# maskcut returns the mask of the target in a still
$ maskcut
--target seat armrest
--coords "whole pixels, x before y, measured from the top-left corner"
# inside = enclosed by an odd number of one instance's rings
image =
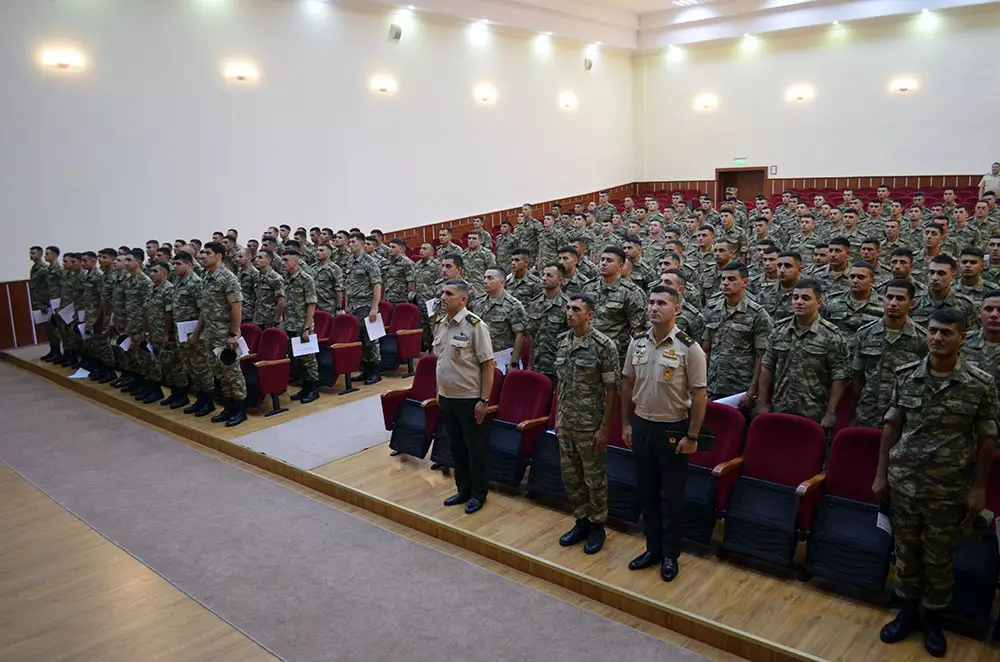
[[[423,333],[422,329],[403,329],[394,332],[398,336],[402,335],[403,336],[418,334],[422,334]]]
[[[825,473],[820,473],[800,484],[796,489],[796,496],[802,498],[819,489],[825,481]]]
[[[405,397],[412,392],[412,387],[408,387],[406,388],[394,389],[388,390],[382,393],[381,396],[382,399],[388,398],[401,397]]]
[[[548,423],[548,416],[532,419],[525,420],[516,425],[516,429],[519,431],[523,431],[537,427]]]
[[[431,398],[426,400],[425,400],[420,403],[421,408],[426,409],[432,407],[438,407],[438,402],[437,398]]]
[[[258,368],[289,363],[290,363],[292,359],[286,358],[281,359],[255,362],[254,366]]]
[[[318,344],[323,345],[324,345],[329,342],[329,337],[326,337],[322,338],[318,338],[317,340]]]
[[[240,362],[247,361],[254,361],[257,355],[254,353],[251,353],[240,358]]]
[[[743,457],[737,457],[725,462],[721,463],[715,466],[712,471],[712,476],[717,477],[721,477],[739,469],[743,462]]]
[[[496,413],[498,411],[499,407],[498,405],[491,405],[487,407],[487,415],[492,415]]]
[[[359,342],[353,342],[351,343],[336,343],[331,346],[331,349],[338,349],[356,347],[361,347],[363,343]]]

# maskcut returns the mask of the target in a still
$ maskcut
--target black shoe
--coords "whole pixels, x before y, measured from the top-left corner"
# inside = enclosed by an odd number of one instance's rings
[[[291,401],[297,401],[302,400],[303,396],[307,394],[307,388],[305,384],[303,384],[302,388],[298,391],[290,396]]]
[[[364,380],[365,385],[372,385],[377,383],[381,381],[382,379],[377,369],[373,370],[371,375]]]
[[[466,514],[472,514],[482,509],[485,503],[485,498],[481,500],[481,499],[475,497],[471,497],[466,504],[465,511]]]
[[[300,404],[307,404],[317,400],[320,396],[319,392],[316,390],[315,386],[310,386],[310,390],[305,394],[304,394],[300,400]]]
[[[584,548],[585,554],[595,554],[601,551],[603,547],[606,537],[605,527],[601,524],[592,523]]]
[[[235,427],[247,420],[244,401],[240,400],[239,402],[234,401],[233,406],[233,412],[230,418],[226,422],[226,427]]]
[[[203,417],[211,413],[215,410],[215,405],[210,394],[204,392],[202,401],[193,414],[197,417]]]
[[[917,600],[902,600],[902,607],[896,617],[882,628],[880,632],[880,640],[885,643],[896,643],[902,641],[921,627],[921,620],[919,616]]]
[[[401,454],[401,451],[395,450],[394,449],[390,451],[390,457],[394,457]]]
[[[659,554],[647,551],[634,558],[628,565],[629,570],[640,570],[648,568],[662,561],[662,556]]]
[[[171,386],[170,389],[170,395],[164,399],[159,402],[160,406],[167,406],[171,405],[180,397],[181,393],[177,387]]]
[[[53,364],[57,364],[63,360],[63,357],[61,353],[57,351],[50,356],[46,359],[44,359],[45,361]]]
[[[164,399],[164,394],[160,385],[152,384],[146,393],[146,397],[140,401],[145,404],[152,404]]]
[[[179,391],[177,399],[171,404],[169,408],[173,410],[184,408],[188,406],[190,402],[188,395],[183,391]]]
[[[62,367],[70,367],[74,361],[73,355],[67,353],[66,355],[62,356],[61,360],[53,363]]]
[[[940,624],[940,611],[927,609],[925,612],[922,624],[923,638],[925,651],[932,656],[937,657],[945,657],[947,650],[947,642]]]
[[[124,383],[127,378],[127,373],[123,372],[109,383],[114,388],[120,388]]]
[[[669,558],[664,558],[661,565],[661,579],[665,582],[672,582],[677,577],[679,570],[677,559]]]
[[[572,546],[586,539],[591,529],[591,524],[589,520],[585,518],[577,519],[572,529],[560,537],[559,542],[560,546],[567,547]]]
[[[206,401],[205,394],[201,392],[197,392],[195,402],[191,405],[185,408],[182,413],[187,414],[195,414],[201,407]]]
[[[49,352],[39,358],[40,361],[47,362],[51,359],[54,354],[54,349],[50,348]]]
[[[227,422],[235,413],[235,406],[233,400],[227,397],[223,410],[218,414],[209,419],[214,423]]]
[[[444,500],[443,505],[448,506],[452,506],[464,504],[470,500],[470,496],[458,493]]]
[[[107,372],[98,379],[98,384],[107,384],[112,383],[119,378],[117,374],[113,369],[109,369]]]

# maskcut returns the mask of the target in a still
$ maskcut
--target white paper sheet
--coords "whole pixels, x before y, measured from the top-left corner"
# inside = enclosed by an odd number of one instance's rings
[[[73,380],[85,379],[89,377],[90,373],[89,371],[83,368],[79,368],[74,374],[68,377],[68,379],[75,379]]]
[[[59,298],[49,299],[49,305],[52,310],[57,310],[59,307],[61,303],[61,299]]]
[[[59,315],[66,324],[70,324],[74,322],[75,316],[75,309],[73,304],[68,304],[66,307],[59,311]]]
[[[876,524],[878,528],[884,531],[891,536],[892,534],[892,526],[891,521],[889,517],[883,513],[879,512],[877,515],[877,519]]]
[[[151,356],[155,356],[155,351],[153,346],[151,343],[147,343],[146,348],[148,352],[149,352]]]
[[[238,340],[237,359],[249,355],[249,349],[245,339],[241,336]],[[216,357],[220,356],[222,352],[226,349],[227,345],[223,345],[212,350]]]
[[[381,314],[378,312],[375,322],[370,322],[368,317],[364,317],[365,326],[368,334],[369,340],[374,341],[385,336],[386,333]]]
[[[86,324],[82,323],[77,325],[77,329],[79,330],[80,335],[82,339],[87,339],[91,336],[87,331]]]
[[[317,334],[310,334],[308,343],[303,343],[300,336],[296,336],[292,337],[291,342],[292,356],[296,357],[314,354],[319,352],[318,338]]]
[[[43,324],[48,322],[51,318],[51,311],[32,310],[32,314],[33,322],[37,325]]]
[[[734,408],[738,408],[740,400],[746,395],[746,391],[741,393],[725,397],[714,401],[717,404],[725,405]]]
[[[76,317],[77,321],[81,323],[85,321],[85,311],[81,310],[77,310],[76,313]]]
[[[130,350],[132,343],[131,336],[127,336],[119,345],[122,350],[126,352]]]
[[[179,343],[184,343],[188,341],[188,337],[195,332],[198,324],[197,319],[192,321],[180,322],[176,323],[177,335],[177,339]]]
[[[425,302],[425,305],[428,317],[432,317],[434,315],[438,299],[434,298],[429,300]]]
[[[508,372],[508,368],[512,361],[513,353],[513,348],[507,349],[499,352],[495,352],[494,356],[496,367],[500,369],[505,376]]]

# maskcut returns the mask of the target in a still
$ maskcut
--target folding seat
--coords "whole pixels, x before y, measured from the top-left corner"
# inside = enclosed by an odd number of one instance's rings
[[[851,426],[855,415],[855,397],[853,383],[849,382],[847,387],[842,396],[836,411],[836,423],[833,432],[834,437],[841,431]]]
[[[556,398],[552,397],[549,416],[545,429],[536,441],[531,461],[531,469],[528,476],[527,490],[530,495],[542,495],[554,498],[565,498],[565,491],[561,473],[561,459],[558,439],[554,430],[555,426]]]
[[[727,514],[721,552],[731,551],[784,565],[791,564],[798,535],[808,531],[824,476],[821,471],[825,454],[826,440],[824,430],[812,420],[793,415],[769,413],[757,416],[750,426],[743,458],[742,474],[737,481]]]
[[[951,604],[948,609],[949,613],[977,625],[984,625],[988,623],[1000,577],[1000,553],[996,531],[987,529],[973,538],[964,538],[960,541],[955,562],[955,585]],[[1000,452],[996,452],[987,489],[987,509],[1000,516]],[[1000,619],[993,637],[1000,639]]]
[[[892,535],[877,527],[878,507],[872,489],[877,467],[882,432],[876,428],[848,427],[835,436],[828,459],[824,493],[817,510],[815,525],[809,537],[805,571],[799,578],[806,580],[812,575],[828,578],[836,582],[872,591],[882,591],[887,576],[892,548]]]
[[[319,343],[327,342],[329,337],[333,322],[333,315],[326,311],[316,310],[314,314],[314,322],[315,332]]]
[[[433,435],[438,423],[439,410],[436,406],[436,355],[425,355],[417,364],[413,381],[409,387],[387,391],[381,395],[383,417],[386,430],[391,432],[389,448],[414,457],[424,458],[429,448]]]
[[[422,331],[420,327],[420,311],[414,304],[406,303],[400,303],[393,307],[391,328],[387,328],[387,333],[395,339],[397,362],[406,362],[409,370],[403,377],[410,377],[414,375],[414,359],[420,357],[422,337]]]
[[[454,467],[454,461],[451,453],[450,444],[450,439],[444,426],[439,420],[438,424],[434,430],[434,440],[430,458],[433,463],[439,464],[445,467]],[[494,368],[494,380],[489,403],[488,404],[492,406],[499,402],[504,379],[504,375],[498,368]],[[436,401],[430,406],[437,407]]]
[[[268,328],[262,333],[255,360],[247,365],[244,373],[247,389],[246,406],[252,408],[259,407],[265,395],[270,395],[272,400],[272,409],[265,416],[271,416],[288,410],[280,406],[280,394],[288,390],[291,360],[287,356],[287,335],[282,329]]]
[[[710,402],[707,408],[704,428],[713,432],[715,439],[712,450],[700,450],[690,456],[688,464],[684,518],[685,537],[707,544],[711,541],[716,521],[725,514],[731,493],[739,475],[746,423],[743,413],[737,408]]]
[[[498,404],[490,406],[488,411],[492,416],[489,426],[489,459],[488,466],[489,478],[496,482],[516,487],[520,484],[534,450],[535,443],[547,422],[553,389],[551,380],[543,374],[530,371],[514,370],[505,377]]]
[[[260,327],[254,324],[247,323],[241,325],[241,334],[247,344],[250,354],[256,354],[262,334]]]
[[[345,389],[340,395],[357,391],[352,385],[352,374],[361,370],[362,344],[358,339],[360,324],[353,315],[342,314],[334,316],[329,335],[325,342],[320,342],[320,351],[317,357],[319,372],[319,382],[321,386],[332,387],[342,373],[345,377]]]
[[[638,492],[636,461],[633,451],[625,446],[621,433],[622,423],[620,403],[616,403],[608,438],[607,461],[608,485],[608,507],[609,515],[618,519],[634,523],[638,522],[641,514],[641,504]]]
[[[520,365],[524,370],[529,365],[530,359],[533,349],[533,341],[530,335],[525,335],[523,341],[520,359]]]
[[[394,308],[393,304],[385,300],[381,300],[378,306],[378,310],[382,317],[383,325],[387,328],[391,326],[392,316]]]

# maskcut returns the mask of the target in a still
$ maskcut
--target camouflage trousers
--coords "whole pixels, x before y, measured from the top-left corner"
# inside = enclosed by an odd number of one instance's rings
[[[319,378],[318,373],[317,354],[310,354],[297,357],[293,357],[292,361],[297,370],[297,374],[307,381],[316,384]],[[297,337],[301,338],[303,329],[297,329],[285,330],[288,337],[288,348],[287,350],[289,358],[293,356],[292,351],[291,339]]]
[[[360,324],[359,337],[362,343],[362,362],[378,366],[381,361],[379,341],[374,341],[369,340],[365,323],[371,308],[369,305],[362,307],[357,307],[352,310],[351,314],[357,318]]]
[[[201,343],[192,346],[189,342],[180,343],[179,352],[179,360],[177,370],[185,377],[189,375],[197,392],[210,393],[214,390],[214,375],[210,364],[204,352]]]
[[[417,303],[420,313],[420,327],[422,331],[422,351],[430,351],[433,343],[433,336],[430,319],[427,313],[425,301],[418,301]]]
[[[606,522],[608,514],[608,496],[607,451],[596,452],[594,448],[594,431],[583,431],[560,429],[558,435],[563,483],[567,494],[573,507],[573,515],[578,519],[586,518],[595,523],[602,524]]]
[[[74,317],[71,323],[67,324],[60,318],[59,323],[59,334],[61,342],[63,346],[63,351],[78,352],[82,351],[84,348],[83,340],[76,330],[77,319]]]
[[[152,341],[156,355],[150,360],[147,376],[153,381],[165,385],[184,388],[187,381],[180,349],[175,342],[159,338]]]
[[[891,521],[895,543],[897,584],[896,593],[901,599],[920,600],[924,608],[937,610],[947,607],[951,600],[954,583],[954,565],[956,552],[961,533],[961,524],[966,514],[966,507],[963,501],[942,500],[926,497],[911,497],[891,492]]]
[[[226,345],[227,337],[219,337],[203,336],[198,344],[201,348],[204,359],[211,368],[214,378],[219,379],[222,386],[223,397],[232,398],[239,401],[245,400],[247,394],[245,380],[241,368],[240,361],[235,361],[231,366],[225,366],[215,353],[215,349]]]
[[[126,362],[130,370],[143,376],[149,378],[150,365],[152,356],[148,350],[144,334],[140,333],[130,336],[132,340],[130,348],[125,354]]]

